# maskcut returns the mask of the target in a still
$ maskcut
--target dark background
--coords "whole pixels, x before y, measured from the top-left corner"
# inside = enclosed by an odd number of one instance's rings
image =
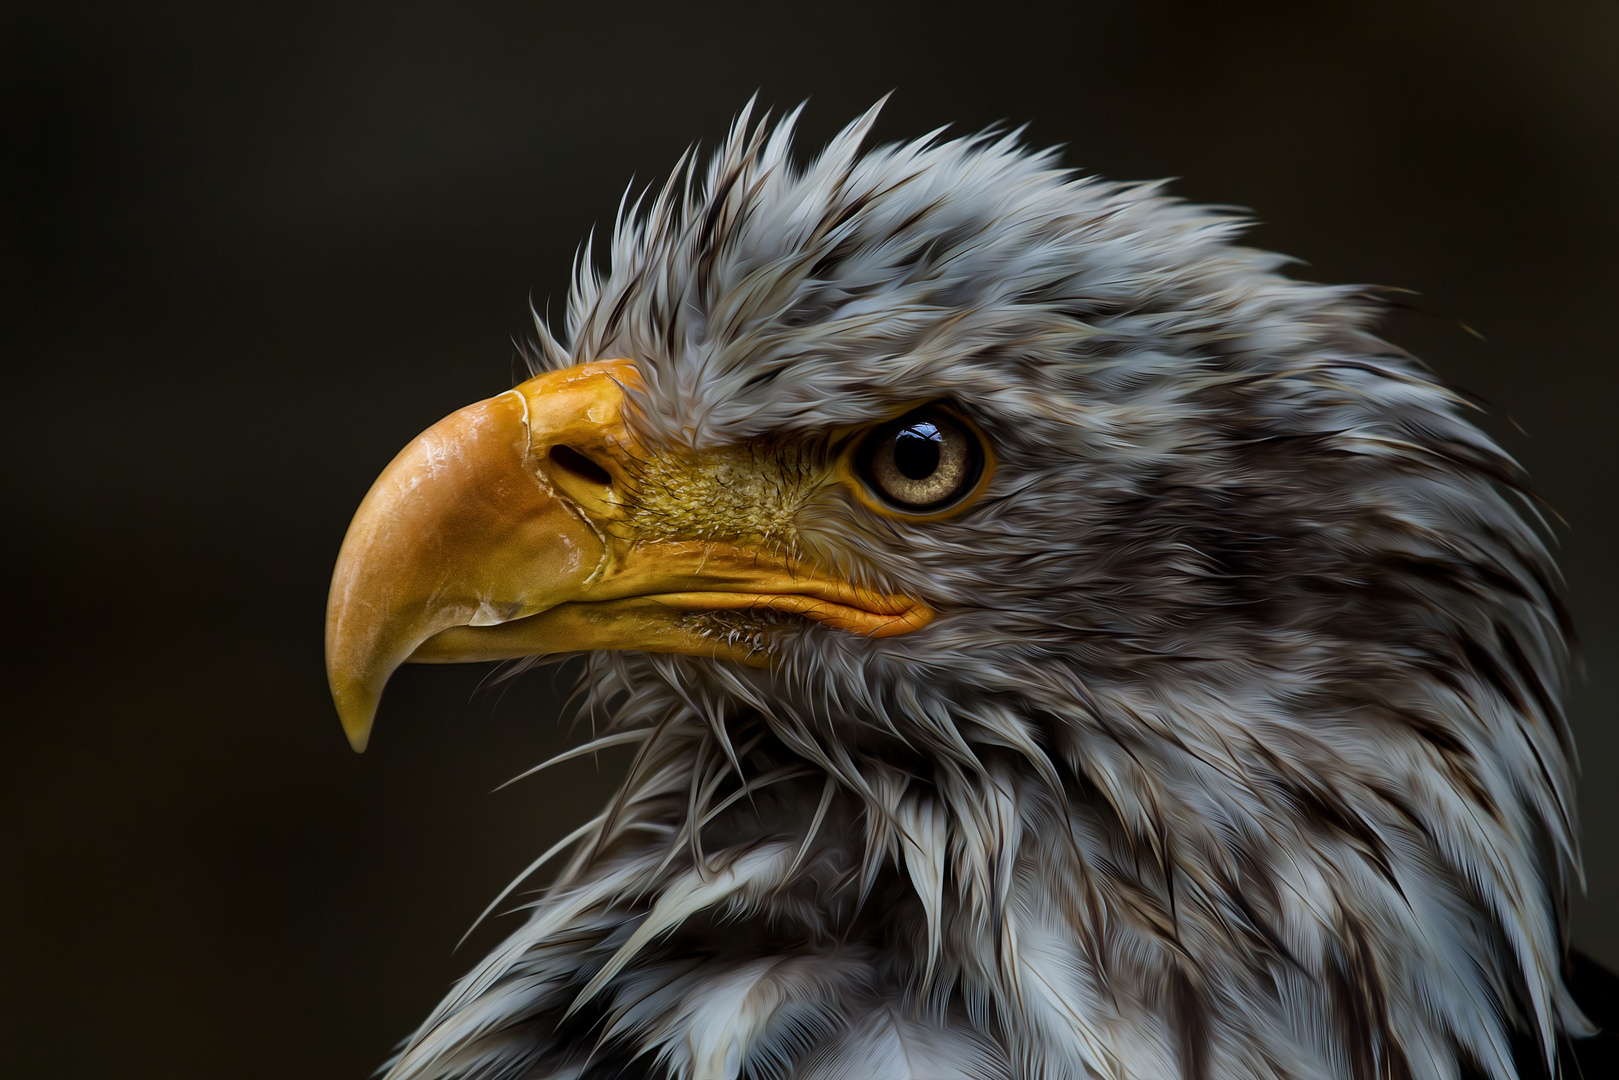
[[[69,1077],[364,1077],[503,928],[484,929],[456,956],[451,947],[487,901],[545,845],[594,811],[621,760],[580,761],[493,795],[495,785],[578,737],[560,725],[553,674],[496,683],[485,668],[405,669],[390,689],[369,754],[350,753],[326,696],[320,642],[327,577],[350,513],[393,452],[438,416],[513,383],[529,302],[560,304],[575,243],[610,219],[624,185],[659,179],[693,139],[711,145],[750,94],[779,109],[810,98],[800,145],[810,150],[884,92],[898,89],[877,130],[882,139],[1026,120],[1034,144],[1065,143],[1067,163],[1124,179],[1178,175],[1181,195],[1256,208],[1256,242],[1305,258],[1311,278],[1404,286],[1420,294],[1389,332],[1492,407],[1485,423],[1521,458],[1556,511],[1568,600],[1583,633],[1586,674],[1574,694],[1590,892],[1575,910],[1575,941],[1619,966],[1619,733],[1612,722],[1619,693],[1619,366],[1614,334],[1619,308],[1619,3],[1451,3],[1091,3],[999,8],[984,4],[417,5],[0,6],[0,349],[5,361],[3,497],[9,674],[0,741],[0,1069],[10,1075]]]

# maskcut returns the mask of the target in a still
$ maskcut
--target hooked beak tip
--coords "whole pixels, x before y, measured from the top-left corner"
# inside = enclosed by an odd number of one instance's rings
[[[368,745],[373,726],[377,703],[374,696],[363,702],[354,700],[358,695],[335,695],[340,721],[353,751],[357,753],[363,753]]]
[[[345,732],[348,737],[352,750],[358,754],[364,753],[368,745],[371,725],[369,723],[363,726],[351,727],[345,724]]]

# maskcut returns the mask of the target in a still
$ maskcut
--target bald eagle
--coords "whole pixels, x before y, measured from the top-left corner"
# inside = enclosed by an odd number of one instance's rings
[[[1580,871],[1562,690],[1566,634],[1547,551],[1513,461],[1465,418],[1465,401],[1375,334],[1380,294],[1284,277],[1285,258],[1236,244],[1242,220],[1135,185],[1078,176],[1005,132],[863,149],[874,108],[803,165],[789,154],[796,113],[775,125],[742,115],[705,169],[689,153],[664,186],[619,211],[604,273],[587,244],[578,261],[561,337],[540,325],[528,382],[445,418],[400,452],[368,493],[342,545],[328,606],[327,657],[334,700],[355,749],[364,749],[384,682],[399,664],[584,656],[582,699],[605,733],[577,750],[634,745],[628,776],[609,804],[528,870],[572,850],[524,923],[454,988],[391,1062],[389,1078],[1172,1078],[1504,1080],[1555,1068],[1557,1040],[1590,1030],[1564,983],[1566,897]]]

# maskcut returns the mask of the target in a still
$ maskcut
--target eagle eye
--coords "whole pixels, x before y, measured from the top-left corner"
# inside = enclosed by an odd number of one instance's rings
[[[936,511],[951,505],[973,489],[983,471],[984,453],[976,434],[942,408],[931,405],[874,430],[863,442],[856,460],[862,480],[882,501],[898,509],[915,513]]]

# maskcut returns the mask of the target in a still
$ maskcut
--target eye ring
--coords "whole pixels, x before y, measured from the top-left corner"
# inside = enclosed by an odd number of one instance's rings
[[[910,514],[932,514],[955,505],[976,489],[983,474],[986,454],[981,438],[969,425],[941,405],[928,405],[873,429],[859,444],[853,463],[865,488],[884,506]]]

